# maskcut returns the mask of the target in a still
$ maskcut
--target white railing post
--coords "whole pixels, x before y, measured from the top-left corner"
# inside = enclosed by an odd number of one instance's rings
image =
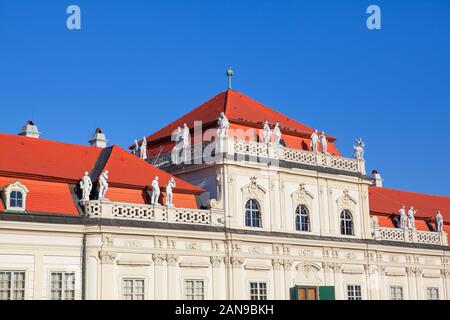
[[[446,246],[448,246],[448,240],[447,233],[443,231],[441,232],[440,233],[440,241],[441,245]]]

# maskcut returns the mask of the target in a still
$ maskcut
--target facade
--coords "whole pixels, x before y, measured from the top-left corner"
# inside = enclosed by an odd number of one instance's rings
[[[133,144],[131,153],[117,146],[107,147],[103,132],[97,130],[89,146],[73,145],[41,139],[35,125],[29,122],[20,135],[0,134],[0,299],[254,299],[307,300],[450,299],[450,252],[447,236],[450,226],[450,198],[420,194],[383,188],[379,174],[367,175],[363,156],[364,146],[361,140],[355,145],[353,158],[344,158],[334,144],[335,138],[295,121],[230,88],[155,133]]]

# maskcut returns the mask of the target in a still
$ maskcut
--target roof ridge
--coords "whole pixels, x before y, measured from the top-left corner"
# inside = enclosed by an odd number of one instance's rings
[[[442,198],[450,200],[450,196],[439,195],[423,193],[415,191],[411,191],[405,190],[395,189],[386,187],[378,188],[380,187],[371,186],[370,188],[374,190],[379,190],[377,189],[384,190],[382,189],[387,190],[400,192],[418,195],[428,196],[431,197]]]
[[[64,142],[56,140],[41,138],[35,138],[13,134],[7,133],[0,133],[0,137],[3,136],[14,138],[27,140],[31,142],[37,142],[35,143],[43,142],[47,142],[52,143],[69,146],[75,146],[92,149],[90,148],[100,149],[97,147],[88,145],[84,145],[76,143],[68,142]]]

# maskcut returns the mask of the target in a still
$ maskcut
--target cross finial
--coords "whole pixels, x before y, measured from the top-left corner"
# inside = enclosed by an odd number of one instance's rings
[[[228,78],[228,88],[229,90],[232,89],[232,80],[231,80],[233,75],[233,71],[231,67],[232,66],[229,66],[226,72],[226,74]]]

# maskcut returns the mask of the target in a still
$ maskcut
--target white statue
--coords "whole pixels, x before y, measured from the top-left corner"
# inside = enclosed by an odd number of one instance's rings
[[[405,206],[402,206],[399,210],[399,227],[403,229],[404,228],[406,228],[407,220],[406,212],[405,210]]]
[[[172,150],[172,161],[174,164],[178,164],[180,161],[180,152],[182,148],[182,131],[180,127],[178,127],[173,134],[173,139],[175,142],[175,144]]]
[[[282,135],[279,123],[277,121],[273,130],[275,147],[280,145],[280,143]]]
[[[228,130],[230,126],[230,124],[224,112],[221,112],[219,117],[218,122],[217,136],[218,138],[223,137],[227,137],[228,135]]]
[[[415,227],[415,215],[417,211],[418,210],[414,210],[414,207],[410,207],[410,210],[409,208],[407,216],[408,220],[408,225],[409,229],[414,229]]]
[[[160,195],[159,181],[159,177],[157,176],[155,176],[153,180],[151,185],[152,187],[151,204],[153,205],[158,204],[159,199]]]
[[[359,159],[357,160],[362,160],[364,156],[364,151],[365,145],[362,139],[360,138],[356,140],[356,144],[353,146],[354,152],[354,158]]]
[[[190,152],[189,148],[190,144],[190,132],[189,128],[185,122],[182,131],[182,136],[181,134],[182,144],[183,156],[183,160],[185,163],[188,159],[188,152]]]
[[[176,186],[175,179],[172,177],[171,177],[168,182],[166,186],[166,206],[173,206],[173,188],[177,187]]]
[[[328,154],[327,148],[328,144],[327,138],[326,137],[324,131],[322,131],[322,134],[320,136],[320,142],[322,147],[322,151],[324,154]]]
[[[82,201],[89,201],[92,188],[93,185],[90,177],[87,171],[84,175],[80,182],[80,187],[82,191]]]
[[[133,154],[137,156],[138,156],[140,147],[139,148],[139,144],[137,140],[135,138],[135,145],[133,150]]]
[[[315,130],[311,135],[311,145],[313,152],[317,152],[318,151],[318,147],[319,139],[318,130]]]
[[[267,144],[270,142],[271,135],[272,137],[272,132],[269,125],[268,121],[267,120],[264,122],[263,129],[263,141],[266,145]]]
[[[436,231],[438,232],[442,232],[443,230],[443,217],[439,210],[438,210],[436,214],[435,219]]]
[[[147,141],[145,137],[144,137],[141,144],[140,149],[140,158],[143,160],[147,160]]]
[[[99,178],[99,192],[98,199],[101,200],[107,200],[105,196],[108,190],[108,186],[109,172],[108,170],[104,170],[106,171],[102,172]]]

